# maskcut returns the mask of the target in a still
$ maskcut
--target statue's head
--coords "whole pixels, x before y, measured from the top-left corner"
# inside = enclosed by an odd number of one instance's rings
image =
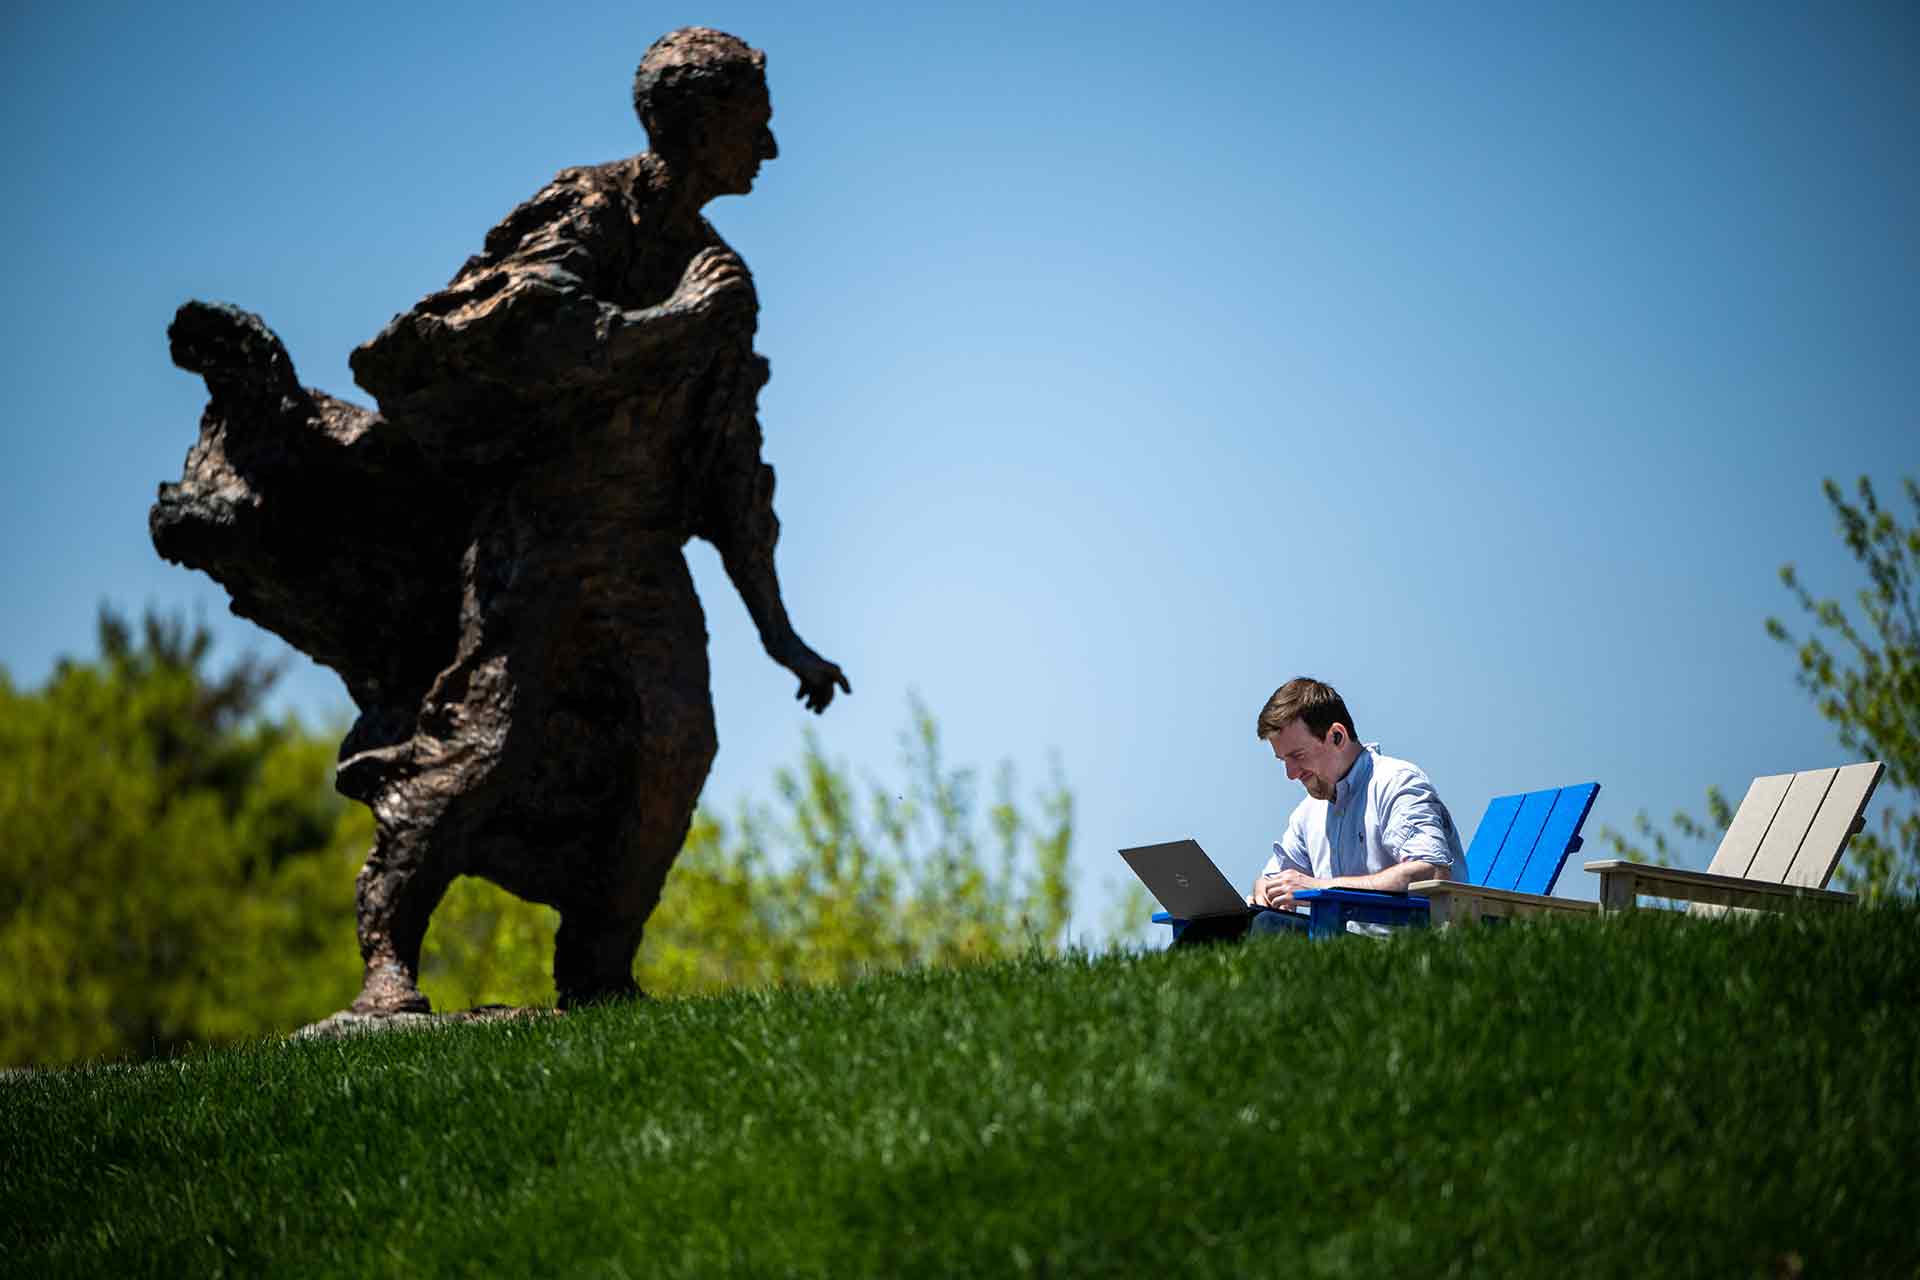
[[[762,162],[778,155],[770,127],[771,109],[764,71],[766,55],[736,37],[705,27],[686,27],[663,36],[650,47],[638,67],[633,86],[634,107],[656,153],[676,165],[700,173],[710,194],[746,194]]]

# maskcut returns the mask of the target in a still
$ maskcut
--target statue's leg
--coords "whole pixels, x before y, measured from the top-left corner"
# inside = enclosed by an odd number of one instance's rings
[[[691,628],[676,657],[674,679],[653,678],[639,692],[638,722],[646,727],[627,750],[637,782],[606,851],[605,862],[582,883],[586,892],[569,893],[559,905],[561,923],[555,942],[554,979],[561,1007],[640,994],[632,972],[646,922],[658,903],[668,874],[683,844],[718,745],[707,681],[704,628]]]
[[[377,841],[357,881],[357,927],[365,974],[363,990],[352,1006],[356,1012],[426,1011],[430,1005],[417,986],[422,945],[431,915],[455,877],[469,870],[471,836],[496,806],[500,789],[499,769],[512,701],[505,656],[488,654],[476,643],[445,671],[423,703],[420,730],[404,747],[382,755],[367,770]]]
[[[431,916],[458,871],[446,848],[435,849],[434,828],[409,826],[396,829],[381,825],[372,851],[356,882],[357,931],[365,972],[362,991],[351,1007],[357,1013],[427,1012],[430,1000],[417,988],[422,945]]]
[[[641,993],[632,972],[646,923],[658,903],[669,871],[683,844],[716,747],[710,708],[705,708],[704,730],[679,739],[672,752],[652,753],[640,806],[630,817],[617,842],[618,855],[601,893],[577,896],[560,906],[561,922],[555,941],[554,978],[561,1008],[599,1000],[634,996]]]
[[[563,1009],[606,1000],[636,998],[642,993],[631,972],[644,930],[644,918],[610,916],[583,905],[562,912],[555,943],[554,976],[558,1006]]]

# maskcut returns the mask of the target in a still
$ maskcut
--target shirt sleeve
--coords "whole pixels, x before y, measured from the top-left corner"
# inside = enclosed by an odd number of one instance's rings
[[[1414,860],[1451,868],[1455,865],[1458,840],[1451,817],[1432,784],[1424,775],[1415,773],[1400,781],[1388,798],[1381,845],[1399,862]]]
[[[1261,877],[1271,876],[1288,869],[1312,875],[1311,861],[1307,850],[1302,813],[1304,806],[1297,806],[1290,817],[1282,839],[1272,843],[1272,855],[1260,873]]]

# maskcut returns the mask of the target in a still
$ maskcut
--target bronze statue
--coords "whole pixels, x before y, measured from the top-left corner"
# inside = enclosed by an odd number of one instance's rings
[[[816,713],[850,685],[840,669],[805,645],[788,621],[774,568],[773,471],[761,461],[756,399],[768,366],[752,349],[758,307],[749,271],[700,213],[714,196],[748,193],[761,164],[777,155],[761,51],[698,26],[673,32],[650,47],[635,76],[634,103],[653,150],[620,162],[567,170],[488,233],[481,254],[351,356],[355,379],[380,402],[377,415],[299,385],[281,342],[255,317],[231,307],[189,302],[169,330],[175,363],[205,376],[211,398],[180,484],[163,485],[149,522],[159,553],[221,580],[237,613],[259,622],[341,674],[361,713],[342,746],[336,785],[374,810],[378,836],[358,882],[358,932],[366,973],[356,1012],[425,1011],[417,967],[429,916],[456,875],[476,874],[560,911],[553,972],[561,1006],[637,992],[631,965],[716,751],[703,616],[680,548],[693,535],[715,544],[772,657],[800,678],[798,696]]]

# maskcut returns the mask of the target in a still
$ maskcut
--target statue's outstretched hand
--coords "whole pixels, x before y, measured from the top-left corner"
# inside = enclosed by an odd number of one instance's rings
[[[781,662],[800,679],[800,685],[794,697],[804,701],[808,709],[817,714],[825,709],[833,699],[836,686],[846,693],[851,694],[850,683],[838,665],[822,657],[803,644],[796,643],[792,655]]]

